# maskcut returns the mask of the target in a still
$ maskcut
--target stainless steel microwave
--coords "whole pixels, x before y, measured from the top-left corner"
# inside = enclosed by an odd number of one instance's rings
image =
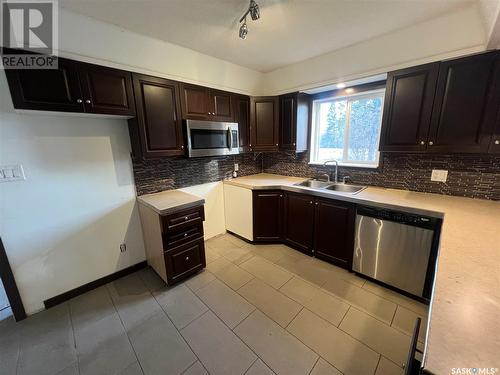
[[[216,156],[223,155],[230,155],[239,154],[239,144],[238,123],[220,122],[193,120],[186,120],[185,125],[188,157]]]

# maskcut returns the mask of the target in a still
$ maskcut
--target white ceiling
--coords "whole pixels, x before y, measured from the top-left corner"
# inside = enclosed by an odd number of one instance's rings
[[[261,19],[252,22],[248,17],[249,34],[245,41],[238,38],[239,19],[248,7],[249,0],[59,0],[59,4],[64,8],[135,32],[179,45],[262,72],[266,72],[347,46],[470,6],[475,6],[477,0],[256,0],[261,10]]]

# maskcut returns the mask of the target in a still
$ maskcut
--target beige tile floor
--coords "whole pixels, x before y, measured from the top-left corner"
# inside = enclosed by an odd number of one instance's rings
[[[231,235],[223,235],[206,242],[207,269],[182,283],[168,288],[149,267],[34,316],[17,325],[10,319],[0,322],[0,374],[130,374],[269,374],[314,375],[331,374],[390,375],[403,373],[402,364],[405,359],[415,318],[428,316],[426,306],[372,283],[344,270],[300,253],[283,245],[251,245]],[[425,341],[425,325],[420,340]]]

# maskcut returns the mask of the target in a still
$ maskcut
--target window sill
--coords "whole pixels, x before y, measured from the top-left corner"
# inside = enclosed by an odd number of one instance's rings
[[[338,165],[339,167],[358,168],[371,169],[375,169],[379,168],[380,164],[375,165],[369,164],[363,164],[345,163],[339,162]],[[322,166],[325,164],[322,162],[315,162],[311,161],[307,164],[312,165]],[[332,167],[336,165],[333,163],[329,163],[326,167]]]

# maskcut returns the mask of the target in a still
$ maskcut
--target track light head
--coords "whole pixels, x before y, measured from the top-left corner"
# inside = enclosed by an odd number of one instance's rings
[[[244,23],[240,26],[239,33],[239,37],[242,39],[246,39],[246,37],[248,33],[248,28],[246,23],[246,19],[245,17]]]
[[[250,15],[252,20],[256,20],[260,18],[260,10],[258,4],[254,1],[256,0],[250,0],[249,11]]]

